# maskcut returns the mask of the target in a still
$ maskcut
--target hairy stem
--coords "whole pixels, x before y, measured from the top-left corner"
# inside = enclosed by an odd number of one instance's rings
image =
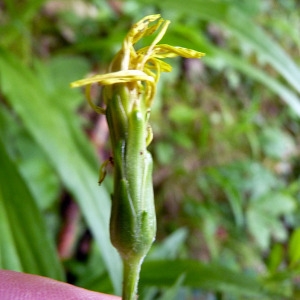
[[[138,258],[132,257],[134,258],[129,258],[123,259],[123,268],[124,266],[123,273],[123,289],[122,300],[136,300],[137,298],[137,288],[139,279],[139,275],[143,258]]]

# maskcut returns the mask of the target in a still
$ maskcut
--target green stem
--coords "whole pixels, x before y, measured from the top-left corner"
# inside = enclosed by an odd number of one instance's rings
[[[137,298],[137,290],[139,278],[139,275],[143,258],[137,258],[139,259],[132,257],[134,258],[127,259],[123,259],[123,289],[122,300],[136,300]]]

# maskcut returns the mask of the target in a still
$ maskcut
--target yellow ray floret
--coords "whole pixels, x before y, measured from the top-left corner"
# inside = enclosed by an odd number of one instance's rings
[[[90,91],[90,85],[94,83],[105,86],[122,83],[124,84],[131,83],[136,83],[135,88],[138,89],[137,94],[145,94],[146,105],[150,107],[155,93],[155,85],[159,78],[161,72],[170,72],[172,68],[169,64],[162,61],[161,59],[179,56],[186,58],[200,58],[206,54],[194,50],[181,47],[171,46],[167,44],[163,44],[157,45],[164,35],[171,21],[162,19],[159,14],[147,16],[132,26],[132,27],[124,39],[121,50],[117,53],[113,59],[109,69],[110,73],[102,75],[96,75],[89,78],[79,80],[71,83],[71,87],[87,86],[87,91]],[[133,47],[137,42],[144,37],[155,33],[157,31],[158,33],[150,45],[137,50]],[[148,26],[155,21],[155,25]],[[89,102],[91,103],[90,97]]]
[[[141,71],[137,70],[128,70],[126,71],[119,71],[105,74],[101,75],[96,75],[89,78],[79,80],[71,83],[71,87],[78,87],[95,83],[99,83],[101,85],[110,85],[118,83],[123,83],[137,81],[147,81],[154,82],[154,78]]]

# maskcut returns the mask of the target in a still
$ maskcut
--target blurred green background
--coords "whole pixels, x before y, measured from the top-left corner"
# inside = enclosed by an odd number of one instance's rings
[[[297,0],[192,0],[186,1],[164,0],[119,1],[89,0],[26,0],[4,0],[0,4],[0,268],[43,275],[101,292],[120,294],[122,276],[120,259],[109,241],[108,226],[112,185],[111,172],[100,188],[97,184],[99,166],[110,154],[107,130],[104,117],[95,114],[87,104],[82,89],[69,89],[69,83],[93,73],[103,74],[131,25],[148,14],[158,13],[173,22],[162,42],[194,49],[207,54],[202,60],[172,60],[173,71],[161,77],[151,117],[154,139],[150,147],[155,163],[153,178],[154,182],[158,225],[157,239],[142,268],[139,300],[197,299],[298,299],[300,295],[300,185],[300,121],[300,6]],[[99,98],[100,90],[94,89],[94,98]]]

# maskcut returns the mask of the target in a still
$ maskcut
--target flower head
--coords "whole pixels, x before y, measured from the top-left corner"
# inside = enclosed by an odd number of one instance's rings
[[[156,89],[156,84],[159,78],[161,72],[170,72],[172,67],[160,59],[180,56],[186,58],[200,58],[206,54],[190,49],[162,44],[158,44],[164,35],[170,23],[170,20],[165,20],[157,14],[147,16],[142,19],[131,27],[123,42],[121,50],[116,54],[111,63],[109,69],[109,73],[102,75],[98,75],[71,83],[71,87],[87,86],[87,94],[89,102],[96,111],[104,113],[104,110],[94,105],[91,100],[89,94],[90,85],[94,83],[105,86],[120,83],[126,83],[131,84],[131,90],[137,88],[139,94],[144,93],[146,107],[150,108]],[[154,34],[157,30],[158,33],[150,45],[137,50],[133,46],[144,37]]]

